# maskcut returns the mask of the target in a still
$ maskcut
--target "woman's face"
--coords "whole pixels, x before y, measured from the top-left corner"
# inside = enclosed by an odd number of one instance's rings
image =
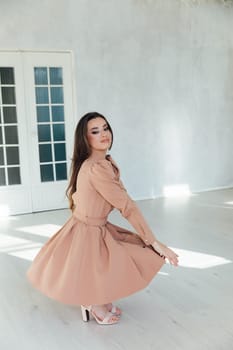
[[[108,126],[106,122],[103,118],[99,117],[92,119],[87,123],[87,136],[88,142],[92,150],[101,151],[106,151],[110,148],[112,141],[112,136]]]

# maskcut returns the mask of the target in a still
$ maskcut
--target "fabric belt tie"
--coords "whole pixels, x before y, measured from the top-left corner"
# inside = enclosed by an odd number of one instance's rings
[[[86,216],[80,213],[74,212],[73,211],[73,216],[80,221],[85,224],[91,226],[105,226],[107,222],[107,217],[92,217]]]

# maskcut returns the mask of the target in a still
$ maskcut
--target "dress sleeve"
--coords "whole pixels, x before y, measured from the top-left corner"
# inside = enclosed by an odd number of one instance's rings
[[[102,160],[93,164],[90,171],[90,177],[92,185],[101,196],[114,207],[120,211],[123,217],[127,219],[134,228],[146,245],[150,245],[156,240],[151,230],[145,220],[141,212],[134,201],[130,197],[127,193],[121,181],[119,180],[114,172],[112,165],[109,160]]]

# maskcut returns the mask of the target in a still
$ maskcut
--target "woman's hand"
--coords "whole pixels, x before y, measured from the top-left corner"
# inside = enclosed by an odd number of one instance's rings
[[[171,265],[178,266],[178,255],[172,250],[162,243],[156,240],[152,245],[152,246],[158,253],[166,258],[167,258]]]

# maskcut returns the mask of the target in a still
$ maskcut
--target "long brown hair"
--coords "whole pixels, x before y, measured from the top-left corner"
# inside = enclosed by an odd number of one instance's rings
[[[76,190],[76,183],[78,174],[82,164],[91,154],[91,149],[88,142],[87,137],[87,125],[90,120],[94,119],[99,117],[104,119],[111,133],[112,137],[112,141],[109,149],[111,148],[113,141],[113,133],[111,127],[105,117],[99,113],[95,112],[91,112],[84,115],[79,121],[76,127],[74,138],[74,146],[72,159],[70,171],[70,178],[68,186],[66,190],[66,194],[69,200],[69,206],[72,211],[74,208],[74,204],[72,199],[72,195]]]

